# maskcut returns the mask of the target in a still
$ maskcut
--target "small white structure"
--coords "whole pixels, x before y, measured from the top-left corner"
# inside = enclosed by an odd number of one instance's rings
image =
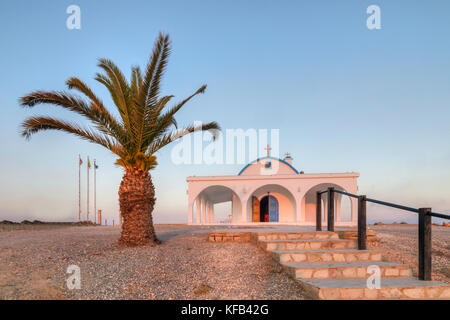
[[[297,171],[293,166],[293,159],[289,154],[283,159],[272,157],[268,153],[267,157],[260,158],[248,164],[235,176],[216,176],[188,177],[188,224],[215,224],[214,204],[231,201],[231,224],[290,224],[310,226],[315,225],[316,217],[316,192],[330,187],[347,192],[357,194],[358,190],[357,179],[360,173],[331,173],[307,174]],[[335,193],[335,226],[357,226],[357,199]],[[322,215],[323,225],[326,225],[327,198],[325,193],[322,198]],[[346,219],[341,214],[341,205],[343,198],[347,198]]]

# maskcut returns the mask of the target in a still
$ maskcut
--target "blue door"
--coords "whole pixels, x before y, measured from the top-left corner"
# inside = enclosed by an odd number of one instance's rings
[[[277,199],[273,196],[269,195],[268,198],[269,216],[269,222],[278,222],[279,218],[278,207],[278,203]]]

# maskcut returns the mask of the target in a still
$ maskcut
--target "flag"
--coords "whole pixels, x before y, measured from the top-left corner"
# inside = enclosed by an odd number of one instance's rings
[[[80,156],[79,157],[79,165],[82,165],[83,162]]]
[[[91,165],[89,157],[88,158],[88,167],[90,170],[91,166]]]
[[[97,169],[99,168],[97,164],[95,162],[94,164],[94,168]]]

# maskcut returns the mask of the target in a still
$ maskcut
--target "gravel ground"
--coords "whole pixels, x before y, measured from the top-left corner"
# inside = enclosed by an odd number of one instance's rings
[[[206,241],[211,228],[180,225],[156,225],[156,231],[163,244],[157,247],[123,248],[116,244],[120,229],[116,227],[57,227],[40,229],[36,226],[3,232],[0,228],[0,299],[303,299],[302,292],[296,282],[280,271],[269,255],[251,243],[213,243]],[[66,279],[70,276],[66,272],[68,265],[79,265],[81,272],[81,290],[67,290]]]
[[[163,244],[157,247],[127,248],[120,247],[116,244],[121,230],[117,227],[91,227],[19,225],[14,227],[0,228],[0,299],[303,299],[302,292],[296,282],[280,271],[269,255],[251,243],[213,243],[207,241],[208,232],[216,228],[179,225],[156,225],[156,231]],[[412,265],[415,276],[417,273],[417,225],[382,225],[369,227],[377,232],[378,241],[373,247],[381,249],[385,260]],[[433,279],[450,283],[450,228],[433,226]],[[68,265],[79,265],[81,272],[81,290],[67,290],[66,279],[70,276],[66,272]]]
[[[382,250],[384,259],[393,262],[408,264],[413,268],[413,275],[418,276],[418,225],[390,225],[370,226],[370,229],[376,231],[379,241],[371,246]],[[450,227],[437,226],[433,225],[432,230],[432,278],[435,280],[450,283]]]

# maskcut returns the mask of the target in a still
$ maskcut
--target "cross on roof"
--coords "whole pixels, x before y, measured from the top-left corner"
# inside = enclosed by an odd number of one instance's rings
[[[271,156],[270,155],[270,150],[272,150],[272,149],[269,144],[266,145],[268,146],[264,149],[267,150],[267,157]]]

